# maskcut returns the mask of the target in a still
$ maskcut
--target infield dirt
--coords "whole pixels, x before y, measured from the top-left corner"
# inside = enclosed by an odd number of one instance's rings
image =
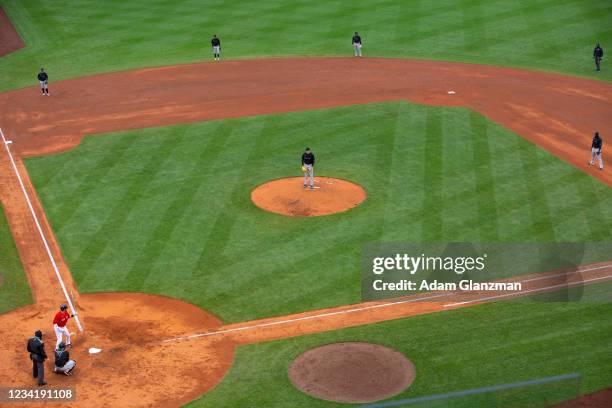
[[[79,365],[73,377],[48,376],[50,385],[74,384],[80,396],[75,406],[109,406],[119,401],[125,406],[177,406],[200,395],[220,381],[231,362],[234,346],[336,329],[443,310],[445,302],[366,303],[224,326],[214,316],[177,300],[124,293],[80,296],[21,159],[75,148],[84,135],[130,129],[207,120],[406,99],[414,103],[470,107],[611,186],[612,172],[588,169],[592,131],[612,128],[612,84],[546,73],[467,64],[390,59],[306,58],[298,59],[269,59],[175,66],[114,73],[50,84],[51,97],[41,97],[36,86],[0,94],[0,126],[12,143],[10,147],[63,278],[76,301],[86,328],[85,336],[78,335],[73,352]],[[37,328],[43,328],[49,353],[54,345],[51,322],[56,307],[65,300],[3,145],[0,154],[0,198],[37,303],[0,316],[4,351],[0,356],[1,366],[12,370],[0,370],[0,383],[10,385],[35,384],[29,376],[30,362],[24,348],[27,337]],[[583,274],[576,284],[612,279],[610,267]],[[86,355],[84,346],[106,349],[97,356]],[[533,289],[546,288],[546,279],[533,281]]]
[[[85,135],[190,122],[387,101],[406,100],[416,103],[444,106],[464,106],[477,111],[562,159],[612,186],[612,170],[599,171],[589,167],[591,139],[595,130],[605,131],[612,128],[612,83],[542,72],[470,64],[400,59],[362,58],[288,58],[231,61],[162,67],[112,73],[50,83],[51,97],[42,97],[36,86],[0,94],[0,111],[4,113],[0,125],[15,142],[14,148],[20,157],[46,154],[70,149],[77,145]]]

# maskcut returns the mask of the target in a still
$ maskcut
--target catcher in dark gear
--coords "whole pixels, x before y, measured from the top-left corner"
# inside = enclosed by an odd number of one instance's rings
[[[58,348],[55,352],[55,365],[54,372],[60,374],[71,375],[71,371],[75,368],[76,364],[76,360],[71,360],[69,353],[66,349],[66,345],[63,341],[59,343]]]

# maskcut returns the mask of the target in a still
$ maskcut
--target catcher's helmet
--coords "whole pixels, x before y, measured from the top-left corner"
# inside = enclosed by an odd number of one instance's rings
[[[64,350],[66,347],[65,343],[63,341],[61,342],[60,342],[58,346],[58,350]]]
[[[67,309],[67,305],[65,304],[61,304],[60,306],[60,310],[63,311]]]

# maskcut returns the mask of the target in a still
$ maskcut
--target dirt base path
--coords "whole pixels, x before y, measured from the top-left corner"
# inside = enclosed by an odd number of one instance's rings
[[[475,110],[606,183],[612,186],[612,172],[609,165],[603,172],[588,168],[591,138],[595,130],[601,130],[604,140],[612,128],[612,83],[540,72],[469,64],[398,59],[362,58],[288,58],[284,59],[264,59],[183,65],[112,73],[64,81],[50,84],[51,97],[42,97],[36,86],[0,94],[0,125],[15,142],[15,149],[20,156],[38,155],[72,148],[87,134],[199,121],[385,101],[402,100],[432,105],[465,106]]]
[[[0,6],[0,57],[10,53],[24,47],[25,45],[23,41],[15,29],[10,20],[2,8]]]
[[[23,194],[19,180],[15,175],[14,170],[8,156],[4,150],[4,144],[0,138],[0,175],[0,200],[11,230],[23,265],[26,273],[35,303],[39,305],[52,306],[53,310],[65,298],[52,267],[35,221]],[[15,162],[22,178],[34,210],[37,215],[44,235],[47,239],[52,255],[59,269],[62,278],[70,294],[77,298],[78,293],[70,272],[62,256],[61,252],[46,218],[39,200],[21,160],[17,158]]]
[[[497,282],[521,282],[522,290],[513,292],[501,291],[459,291],[455,292],[441,291],[422,293],[385,301],[368,302],[269,318],[227,325],[212,330],[164,340],[161,344],[187,342],[223,337],[237,344],[249,344],[263,342],[374,323],[475,305],[485,303],[532,296],[539,298],[545,293],[564,291],[586,285],[612,281],[612,262],[584,265],[575,271],[568,272],[558,271],[531,274],[498,280]],[[559,302],[562,298],[556,297]]]

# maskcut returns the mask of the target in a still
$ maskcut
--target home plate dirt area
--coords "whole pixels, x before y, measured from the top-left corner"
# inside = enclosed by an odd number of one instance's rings
[[[49,313],[66,299],[57,278],[61,278],[80,315],[85,331],[76,335],[73,353],[79,369],[71,378],[48,374],[49,386],[75,385],[79,397],[71,406],[89,407],[124,406],[178,406],[199,396],[218,384],[231,366],[236,346],[367,324],[477,304],[490,299],[475,297],[461,304],[442,297],[427,301],[418,297],[386,302],[369,302],[227,325],[212,314],[182,301],[154,295],[127,293],[80,294],[25,168],[22,158],[69,150],[77,146],[85,135],[198,121],[397,100],[434,105],[465,106],[479,112],[608,185],[612,185],[612,171],[587,168],[592,131],[612,128],[612,84],[548,73],[456,63],[373,58],[281,58],[180,65],[105,74],[53,83],[52,96],[43,99],[34,86],[0,94],[0,127],[8,142],[0,146],[0,198],[32,290],[34,304],[0,315],[4,351],[0,356],[0,367],[23,367],[19,370],[0,370],[0,383],[8,387],[32,383],[23,337],[41,326],[50,350],[55,337],[48,321]],[[332,351],[344,354],[342,362],[361,369],[385,370],[391,355],[397,375],[388,379],[389,388],[376,395],[365,387],[356,391],[345,387],[338,378],[328,349],[306,352],[289,373],[296,386],[321,398],[342,401],[369,401],[390,396],[409,386],[416,371],[409,361],[375,345],[340,344]],[[252,201],[264,209],[291,216],[314,216],[351,210],[367,199],[367,192],[355,181],[318,177],[315,191],[303,191],[302,177],[273,180],[253,189]],[[569,278],[567,287],[612,280],[612,264],[599,264]],[[518,296],[554,289],[554,276],[544,273],[531,276]],[[335,389],[323,389],[314,385],[315,378],[324,378]],[[103,349],[100,354],[87,354],[89,346]],[[315,195],[320,205],[308,200]]]
[[[136,293],[99,293],[80,295],[76,307],[85,325],[84,333],[76,332],[70,352],[77,365],[76,373],[69,377],[52,374],[49,363],[46,368],[46,379],[50,387],[75,387],[78,397],[70,406],[90,407],[95,406],[177,406],[192,400],[217,384],[231,366],[235,349],[232,343],[215,339],[195,343],[183,342],[172,346],[149,344],[156,339],[197,331],[206,328],[212,329],[222,326],[220,320],[195,306],[166,297]],[[5,327],[20,327],[19,331],[3,332],[4,344],[3,349],[11,352],[0,352],[0,366],[5,367],[22,367],[0,375],[2,386],[22,387],[26,384],[34,384],[24,349],[24,337],[42,328],[47,353],[51,353],[55,344],[55,336],[49,322],[49,313],[57,308],[57,304],[51,305],[37,304],[22,308],[0,316],[0,326]],[[101,352],[97,354],[88,354],[89,347],[100,348]]]

